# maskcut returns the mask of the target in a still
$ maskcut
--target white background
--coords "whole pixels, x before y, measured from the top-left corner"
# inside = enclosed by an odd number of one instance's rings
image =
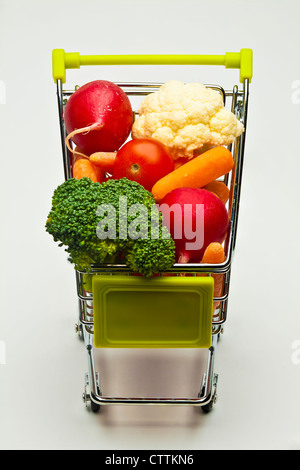
[[[2,89],[0,112],[1,183],[0,188],[1,221],[0,240],[1,301],[0,340],[6,354],[1,356],[0,373],[0,449],[168,449],[172,450],[221,449],[300,449],[300,387],[299,242],[299,156],[300,94],[295,87],[300,85],[299,32],[300,3],[296,0],[234,0],[207,2],[199,0],[97,0],[73,1],[0,0],[0,77]],[[58,248],[44,229],[53,189],[63,181],[63,174],[55,88],[52,78],[51,52],[54,47],[86,54],[143,54],[152,53],[223,54],[228,51],[236,52],[245,47],[254,49],[254,75],[250,91],[249,116],[237,247],[234,257],[228,317],[216,357],[216,370],[219,374],[218,401],[212,413],[205,415],[195,409],[179,407],[106,407],[102,414],[92,414],[81,402],[86,364],[84,346],[75,335],[73,327],[77,319],[77,303],[73,267],[67,263],[63,249]],[[198,393],[202,359],[197,351],[116,351],[104,352],[101,358],[103,392],[117,395],[142,393],[189,394]],[[66,78],[81,83],[93,77],[124,81],[162,81],[175,78],[187,81],[222,84],[226,89],[239,81],[238,71],[203,67],[123,67],[72,70]]]

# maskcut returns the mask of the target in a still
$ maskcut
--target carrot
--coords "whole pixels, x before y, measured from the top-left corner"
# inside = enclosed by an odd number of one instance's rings
[[[103,171],[93,165],[89,160],[90,159],[82,158],[77,160],[76,161],[73,166],[73,177],[76,179],[80,179],[84,177],[89,177],[93,182],[97,182],[101,183],[103,180]]]
[[[214,264],[218,264],[223,262],[225,258],[225,254],[223,246],[220,243],[216,242],[211,242],[207,247],[204,253],[202,258],[201,263]]]
[[[226,184],[222,181],[214,180],[203,187],[203,189],[210,191],[216,195],[224,204],[226,204],[229,198],[230,191]]]
[[[223,246],[219,243],[213,241],[206,249],[202,258],[201,263],[214,264],[218,264],[224,262],[226,258]],[[222,296],[223,289],[224,283],[224,274],[216,273],[212,273],[212,277],[214,278],[214,297],[218,297]],[[219,306],[221,301],[214,301],[213,305],[214,312]]]
[[[157,202],[161,200],[166,194],[175,189],[181,187],[187,187],[200,188],[213,181],[223,175],[228,173],[233,167],[234,163],[233,157],[230,151],[226,147],[220,146],[211,149],[196,157],[179,167],[156,182],[152,189],[152,194]]]
[[[89,158],[93,165],[105,172],[112,174],[114,164],[117,152],[97,152],[92,154]]]

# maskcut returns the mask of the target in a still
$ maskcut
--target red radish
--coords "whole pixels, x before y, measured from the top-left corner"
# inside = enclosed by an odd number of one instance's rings
[[[225,206],[219,198],[208,190],[195,188],[177,188],[166,195],[160,202],[158,206],[163,215],[164,222],[170,232],[171,236],[174,240],[179,263],[187,263],[191,261],[200,262],[203,256],[205,250],[210,243],[215,242],[223,243],[229,224],[228,214]]]
[[[109,81],[101,80],[95,80],[80,87],[71,95],[65,107],[64,116],[65,127],[68,134],[66,141],[68,147],[70,150],[69,140],[71,139],[85,154],[89,155],[98,151],[109,152],[118,150],[128,137],[132,128],[133,120],[133,112],[129,98],[123,90],[117,85]]]

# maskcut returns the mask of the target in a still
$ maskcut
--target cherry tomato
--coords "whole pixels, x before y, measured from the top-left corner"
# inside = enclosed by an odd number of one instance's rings
[[[153,139],[133,139],[122,146],[120,150],[117,153],[114,164],[113,173],[113,178],[118,179],[125,177],[130,180],[136,181],[149,191],[150,191],[156,182],[163,177],[174,170],[174,161],[168,148],[161,143]]]

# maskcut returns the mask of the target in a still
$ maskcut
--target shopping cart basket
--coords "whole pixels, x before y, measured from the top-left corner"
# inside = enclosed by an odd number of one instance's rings
[[[53,49],[53,77],[57,87],[58,108],[65,179],[72,178],[72,156],[65,142],[67,134],[64,125],[64,106],[76,88],[71,90],[66,87],[66,70],[93,65],[147,65],[151,64],[162,65],[219,65],[240,70],[239,84],[228,90],[219,85],[205,85],[219,91],[222,95],[224,102],[244,125],[245,131],[228,147],[234,158],[234,166],[231,172],[222,179],[231,191],[227,207],[230,220],[230,224],[224,245],[226,260],[220,264],[208,264],[198,263],[176,264],[162,276],[156,277],[149,281],[140,277],[132,276],[128,267],[121,264],[92,265],[89,272],[76,271],[76,281],[79,309],[79,317],[76,327],[85,344],[87,354],[88,370],[85,379],[83,398],[85,402],[90,404],[93,411],[98,411],[102,405],[190,405],[199,407],[206,412],[211,410],[216,400],[218,375],[214,370],[217,343],[227,317],[228,301],[232,260],[236,242],[247,120],[249,88],[252,76],[252,49],[242,49],[237,53],[227,53],[223,55],[81,55],[77,53],[67,53],[62,49]],[[153,348],[171,347],[182,348],[198,347],[207,349],[207,364],[198,395],[190,398],[134,397],[103,396],[100,385],[100,373],[95,370],[94,349],[100,347],[142,347]],[[162,83],[117,83],[127,94],[129,98],[141,97],[158,90]],[[213,295],[213,277],[216,273],[223,276],[223,294],[217,297]],[[168,302],[170,315],[159,315],[160,307]],[[136,315],[138,309],[143,311],[144,315]],[[213,314],[213,302],[218,304]]]

